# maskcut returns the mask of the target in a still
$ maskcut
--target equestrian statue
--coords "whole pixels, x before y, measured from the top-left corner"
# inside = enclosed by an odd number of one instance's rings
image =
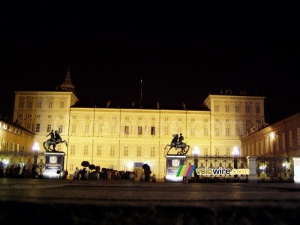
[[[180,132],[180,136],[177,135],[179,134],[173,134],[173,138],[171,142],[171,144],[167,145],[166,145],[164,149],[166,150],[167,147],[169,147],[167,154],[168,156],[169,151],[174,147],[176,150],[179,149],[181,150],[177,152],[177,155],[186,155],[190,147],[191,146],[187,145],[183,142],[184,138]]]
[[[55,149],[57,144],[65,143],[67,147],[68,145],[68,144],[66,140],[62,140],[61,136],[60,135],[58,130],[55,130],[55,132],[52,130],[46,137],[50,136],[50,139],[46,140],[48,141],[43,142],[43,145],[46,151],[56,151],[56,149]],[[51,147],[52,145],[52,149]]]

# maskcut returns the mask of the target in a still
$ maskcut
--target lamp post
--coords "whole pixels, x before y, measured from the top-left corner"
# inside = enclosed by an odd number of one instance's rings
[[[194,173],[195,183],[197,179],[198,180],[197,177],[198,179],[198,176],[196,172],[196,170],[198,167],[198,156],[200,155],[200,151],[198,146],[195,146],[193,150],[192,149],[192,154],[194,158],[194,162],[195,168]]]
[[[34,165],[37,165],[38,151],[39,153],[40,147],[39,145],[38,142],[35,142],[32,147],[32,148],[34,155]]]
[[[238,147],[235,146],[233,149],[232,154],[234,157],[234,169],[237,169],[238,167],[238,163],[237,158],[239,155],[239,151]],[[238,179],[237,174],[234,174],[234,180],[237,181]]]
[[[234,169],[237,169],[238,168],[237,163],[237,158],[239,155],[239,151],[238,147],[235,146],[233,149],[232,154],[234,157]]]

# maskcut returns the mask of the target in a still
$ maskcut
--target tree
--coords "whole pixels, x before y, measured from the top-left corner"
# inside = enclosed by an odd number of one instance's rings
[[[89,167],[90,163],[87,161],[82,161],[81,166],[85,167]]]
[[[89,167],[90,170],[96,170],[96,166],[94,164],[90,164]]]
[[[145,181],[150,181],[150,174],[152,173],[150,169],[150,166],[147,164],[143,164],[142,168],[144,169],[145,179]]]

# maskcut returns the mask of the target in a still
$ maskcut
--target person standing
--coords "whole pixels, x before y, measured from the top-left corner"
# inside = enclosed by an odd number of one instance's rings
[[[78,180],[79,178],[79,170],[77,166],[76,168],[73,175],[73,180]]]
[[[2,161],[0,161],[0,177],[3,178],[4,176],[4,165]]]

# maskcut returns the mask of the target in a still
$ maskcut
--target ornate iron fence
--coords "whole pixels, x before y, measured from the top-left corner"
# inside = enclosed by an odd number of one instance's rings
[[[196,165],[196,168],[205,169],[210,172],[213,169],[225,170],[228,169],[232,170],[235,169],[247,169],[247,159],[244,157],[199,157],[187,156],[186,159],[186,163]],[[198,176],[195,175],[196,179],[198,179],[194,181],[205,182],[247,182],[247,176],[245,175],[234,175],[236,176],[226,174],[221,172],[220,174],[206,174]]]
[[[288,157],[256,157],[256,170],[258,178],[258,182],[294,182],[294,169],[293,160]],[[248,168],[247,161],[247,157],[200,157],[186,156],[186,164],[197,165],[196,167],[198,168],[219,169],[217,168],[226,169],[244,169]],[[21,164],[26,165],[29,169],[33,164],[33,159],[35,154],[31,152],[2,151],[0,150],[0,155],[2,159],[7,159],[9,162],[9,164]],[[221,174],[219,175],[208,175],[200,176],[195,177],[200,181],[207,182],[226,182],[239,181],[237,182],[247,181],[246,176],[233,176]],[[42,169],[44,166],[44,157],[43,153],[37,153],[37,163]]]
[[[256,162],[256,169],[258,177],[258,182],[293,182],[294,173],[294,169],[293,160],[292,160],[288,157],[257,157]]]
[[[294,169],[293,160],[287,157],[256,157],[256,170],[258,178],[258,182],[293,182],[294,173]],[[248,168],[247,161],[247,157],[200,157],[186,156],[186,163],[189,164],[196,165],[197,168],[201,168],[216,169],[220,168],[227,169],[225,168],[232,169],[236,168],[239,169],[243,169]],[[244,176],[238,176],[216,175],[203,175],[205,176],[200,176],[199,180],[206,182],[231,182],[235,181],[240,182],[244,181],[247,182],[247,178]]]
[[[21,164],[19,165],[23,166],[25,165],[28,169],[31,168],[34,163],[34,159],[35,155],[37,159],[37,164],[41,167],[45,166],[44,165],[44,154],[42,153],[25,152],[21,151],[0,151],[0,157],[1,157],[3,161],[7,161],[9,165],[16,165]]]

